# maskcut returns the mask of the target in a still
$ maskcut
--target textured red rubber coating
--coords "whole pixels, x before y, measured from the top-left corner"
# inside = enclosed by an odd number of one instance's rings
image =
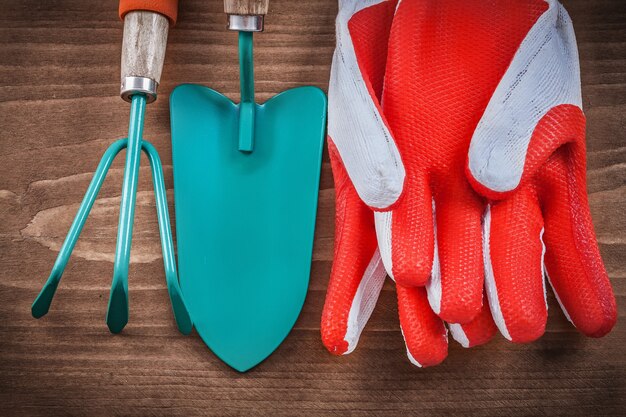
[[[430,277],[434,246],[433,201],[435,206],[436,230],[441,272],[442,292],[440,317],[451,322],[466,323],[480,312],[483,287],[482,229],[480,220],[487,204],[472,188],[465,175],[467,152],[473,132],[488,102],[521,42],[537,19],[547,8],[545,1],[497,1],[493,2],[441,0],[437,1],[409,1],[401,3],[395,16],[391,32],[383,98],[383,109],[402,157],[407,174],[403,194],[393,213],[392,232],[392,254],[393,274],[397,281],[406,285],[424,285]]]

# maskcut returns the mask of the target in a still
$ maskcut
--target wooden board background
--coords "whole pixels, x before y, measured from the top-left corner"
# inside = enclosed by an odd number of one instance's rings
[[[50,271],[54,259],[101,154],[113,139],[126,135],[128,106],[117,97],[122,26],[115,14],[116,1],[84,0],[1,0],[0,15],[0,415],[318,415],[556,415],[577,416],[626,414],[626,327],[624,316],[626,289],[626,3],[622,0],[568,0],[566,4],[573,18],[578,35],[588,128],[590,202],[603,256],[615,288],[620,309],[618,324],[611,334],[600,340],[585,339],[569,326],[550,295],[551,313],[546,336],[530,345],[513,345],[499,337],[487,345],[469,351],[451,343],[449,357],[442,366],[421,370],[409,365],[398,326],[394,289],[388,283],[357,350],[350,356],[338,358],[327,354],[320,341],[319,322],[332,256],[333,216],[333,187],[328,162],[324,163],[311,285],[304,311],[286,342],[265,362],[247,374],[238,374],[216,359],[195,334],[185,337],[176,332],[166,292],[147,160],[143,160],[130,276],[131,320],[122,335],[110,335],[104,323],[111,274],[122,171],[122,161],[116,162],[62,281],[49,315],[39,321],[30,317],[30,305]],[[171,200],[171,164],[167,97],[174,86],[183,82],[204,83],[237,99],[238,86],[236,35],[225,30],[220,0],[182,0],[178,25],[171,33],[159,100],[148,108],[145,135],[161,151]],[[266,33],[256,38],[256,75],[259,100],[285,89],[310,83],[326,89],[334,40],[335,0],[272,0]]]

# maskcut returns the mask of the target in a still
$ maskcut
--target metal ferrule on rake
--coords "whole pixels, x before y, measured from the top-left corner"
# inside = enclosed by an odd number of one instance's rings
[[[32,306],[32,315],[38,319],[47,313],[64,270],[114,158],[122,149],[126,148],[126,155],[114,265],[114,269],[106,320],[111,333],[120,333],[128,321],[128,273],[141,150],[145,152],[150,162],[153,182],[166,279],[174,314],[179,330],[184,334],[191,332],[192,324],[179,286],[161,161],[155,148],[142,138],[146,104],[156,100],[156,91],[161,74],[169,25],[167,18],[161,14],[147,11],[132,11],[125,15],[122,67],[121,97],[131,103],[128,138],[118,140],[111,145],[104,154],[98,166],[55,262],[51,274]]]

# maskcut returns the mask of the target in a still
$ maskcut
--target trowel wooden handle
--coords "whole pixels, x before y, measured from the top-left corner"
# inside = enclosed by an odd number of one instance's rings
[[[228,15],[229,23],[228,29],[232,30],[254,32],[263,30],[263,25],[264,15],[268,14],[269,0],[224,0],[224,7],[225,13]]]
[[[156,100],[156,91],[161,78],[170,21],[165,15],[153,11],[141,10],[128,11],[124,16],[124,29],[121,64],[121,96],[128,101],[133,94],[142,93],[146,95],[148,103]]]

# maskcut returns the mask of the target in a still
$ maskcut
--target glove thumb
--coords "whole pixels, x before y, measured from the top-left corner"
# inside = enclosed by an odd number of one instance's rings
[[[485,111],[475,130],[470,145],[466,170],[468,178],[478,192],[490,198],[498,199],[518,188],[526,179],[532,177],[536,171],[558,147],[579,135],[568,135],[566,128],[570,119],[579,120],[582,109],[578,55],[575,36],[571,20],[563,6],[557,0],[547,0],[547,8],[526,35],[489,102]]]
[[[389,33],[397,1],[370,0],[366,1],[342,0],[336,22],[336,47],[333,58],[329,87],[328,133],[336,145],[346,170],[360,197],[367,205],[376,209],[384,209],[393,204],[400,196],[404,182],[405,172],[399,153],[381,110],[380,99],[384,78]]]

